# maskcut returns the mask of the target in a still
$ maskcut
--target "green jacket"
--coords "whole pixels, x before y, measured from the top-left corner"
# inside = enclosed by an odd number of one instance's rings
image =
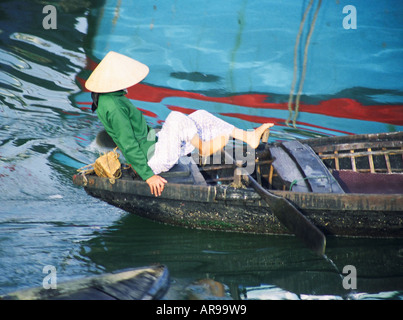
[[[103,124],[106,131],[114,141],[123,154],[126,160],[144,181],[154,175],[152,169],[148,166],[147,161],[153,156],[156,139],[155,134],[155,130],[148,126],[142,113],[131,103],[129,99],[124,96],[125,91],[116,91],[118,92],[105,93],[99,94],[97,113],[98,117]]]

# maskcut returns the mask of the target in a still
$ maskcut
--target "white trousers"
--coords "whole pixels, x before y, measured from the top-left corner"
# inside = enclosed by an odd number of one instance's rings
[[[180,157],[188,154],[194,150],[194,146],[190,142],[197,133],[202,141],[208,141],[220,135],[230,135],[235,127],[219,118],[204,110],[198,110],[188,116],[182,113],[174,111],[169,114],[164,123],[161,130],[158,134],[158,140],[155,146],[154,155],[149,159],[148,164],[155,174],[168,171],[177,163]]]

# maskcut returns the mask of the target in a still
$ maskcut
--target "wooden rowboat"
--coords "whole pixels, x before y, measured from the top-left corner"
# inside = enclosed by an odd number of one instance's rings
[[[165,295],[169,288],[169,273],[167,267],[162,265],[154,265],[152,266],[142,267],[130,269],[79,279],[63,282],[59,284],[57,282],[54,288],[48,288],[40,287],[22,290],[10,293],[0,298],[0,300],[156,300],[160,299]]]
[[[403,132],[359,135],[279,142],[270,144],[262,143],[252,156],[254,161],[252,177],[273,194],[286,198],[297,208],[320,230],[326,235],[365,237],[403,237]],[[73,180],[76,185],[83,186],[87,193],[134,214],[156,221],[172,225],[202,229],[264,234],[291,234],[279,221],[266,203],[252,188],[246,187],[240,175],[234,174],[237,164],[228,163],[224,153],[205,159],[195,159],[191,156],[185,157],[169,172],[162,174],[168,181],[162,195],[157,198],[150,194],[150,190],[147,184],[136,176],[132,169],[124,169],[122,177],[113,183],[106,178],[101,178],[93,174],[86,175],[80,174],[74,176]],[[226,148],[226,152],[237,152],[234,148]],[[243,161],[243,167],[248,166],[247,161]],[[247,157],[247,150],[242,154]]]

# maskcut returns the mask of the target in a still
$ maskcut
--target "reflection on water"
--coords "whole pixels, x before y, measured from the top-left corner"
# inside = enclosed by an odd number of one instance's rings
[[[282,298],[312,299],[319,296],[347,299],[356,299],[361,292],[376,292],[381,286],[383,291],[392,292],[400,289],[403,278],[401,271],[402,261],[400,251],[402,242],[394,240],[344,239],[329,238],[328,243],[327,259],[310,252],[293,237],[252,235],[191,230],[157,224],[132,215],[127,215],[95,237],[86,242],[81,250],[81,254],[107,271],[162,262],[167,265],[173,278],[180,280],[176,285],[185,287],[196,279],[211,278],[228,286],[228,291],[233,298]],[[345,265],[354,265],[357,270],[357,290],[346,290],[343,286],[344,275],[341,271]]]
[[[329,239],[327,255],[337,267],[307,250],[293,237],[276,237],[199,231],[175,228],[143,220],[87,196],[84,191],[73,186],[71,178],[77,168],[93,161],[97,155],[91,143],[101,128],[99,121],[84,105],[76,103],[76,97],[81,91],[77,76],[85,77],[87,61],[86,52],[91,52],[91,37],[96,24],[89,8],[102,5],[103,1],[58,1],[58,30],[42,30],[42,1],[2,1],[0,3],[0,275],[0,294],[23,288],[42,285],[44,265],[55,265],[60,281],[78,277],[155,263],[162,263],[168,266],[173,279],[171,298],[187,298],[180,294],[183,288],[199,278],[212,278],[223,283],[232,298],[288,299],[341,298],[402,298],[402,259],[403,241],[397,240]],[[192,82],[201,85],[212,85],[226,80],[213,73],[186,72],[179,69],[170,73],[170,80]],[[347,291],[343,288],[340,270],[348,264],[357,266],[358,290]],[[293,138],[310,134],[303,130],[281,128],[274,133],[279,137]],[[194,100],[171,96],[167,102],[181,108],[195,108]],[[244,112],[244,108],[224,103],[227,112]],[[164,118],[164,112],[149,109],[159,118]],[[139,102],[148,111],[152,102]],[[209,101],[202,101],[204,106],[209,106]]]

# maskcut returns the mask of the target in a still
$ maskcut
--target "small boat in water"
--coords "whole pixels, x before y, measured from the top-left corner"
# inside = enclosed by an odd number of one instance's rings
[[[169,288],[169,273],[167,267],[162,265],[149,266],[130,269],[79,279],[64,282],[56,285],[55,288],[47,288],[41,287],[17,291],[6,295],[0,298],[0,300],[157,300],[163,298]]]
[[[403,132],[332,137],[261,144],[255,151],[252,177],[265,189],[276,196],[285,198],[325,235],[392,238],[403,237]],[[185,157],[168,172],[160,174],[168,180],[161,197],[152,196],[148,185],[138,177],[132,169],[122,169],[122,177],[112,182],[107,178],[101,178],[94,174],[78,174],[73,177],[74,185],[83,186],[88,194],[139,216],[166,224],[201,229],[263,234],[290,234],[290,232],[278,219],[276,214],[254,189],[249,187],[236,170],[247,164],[228,163],[227,153],[233,153],[235,149],[227,150],[208,159],[195,159],[191,156]]]

